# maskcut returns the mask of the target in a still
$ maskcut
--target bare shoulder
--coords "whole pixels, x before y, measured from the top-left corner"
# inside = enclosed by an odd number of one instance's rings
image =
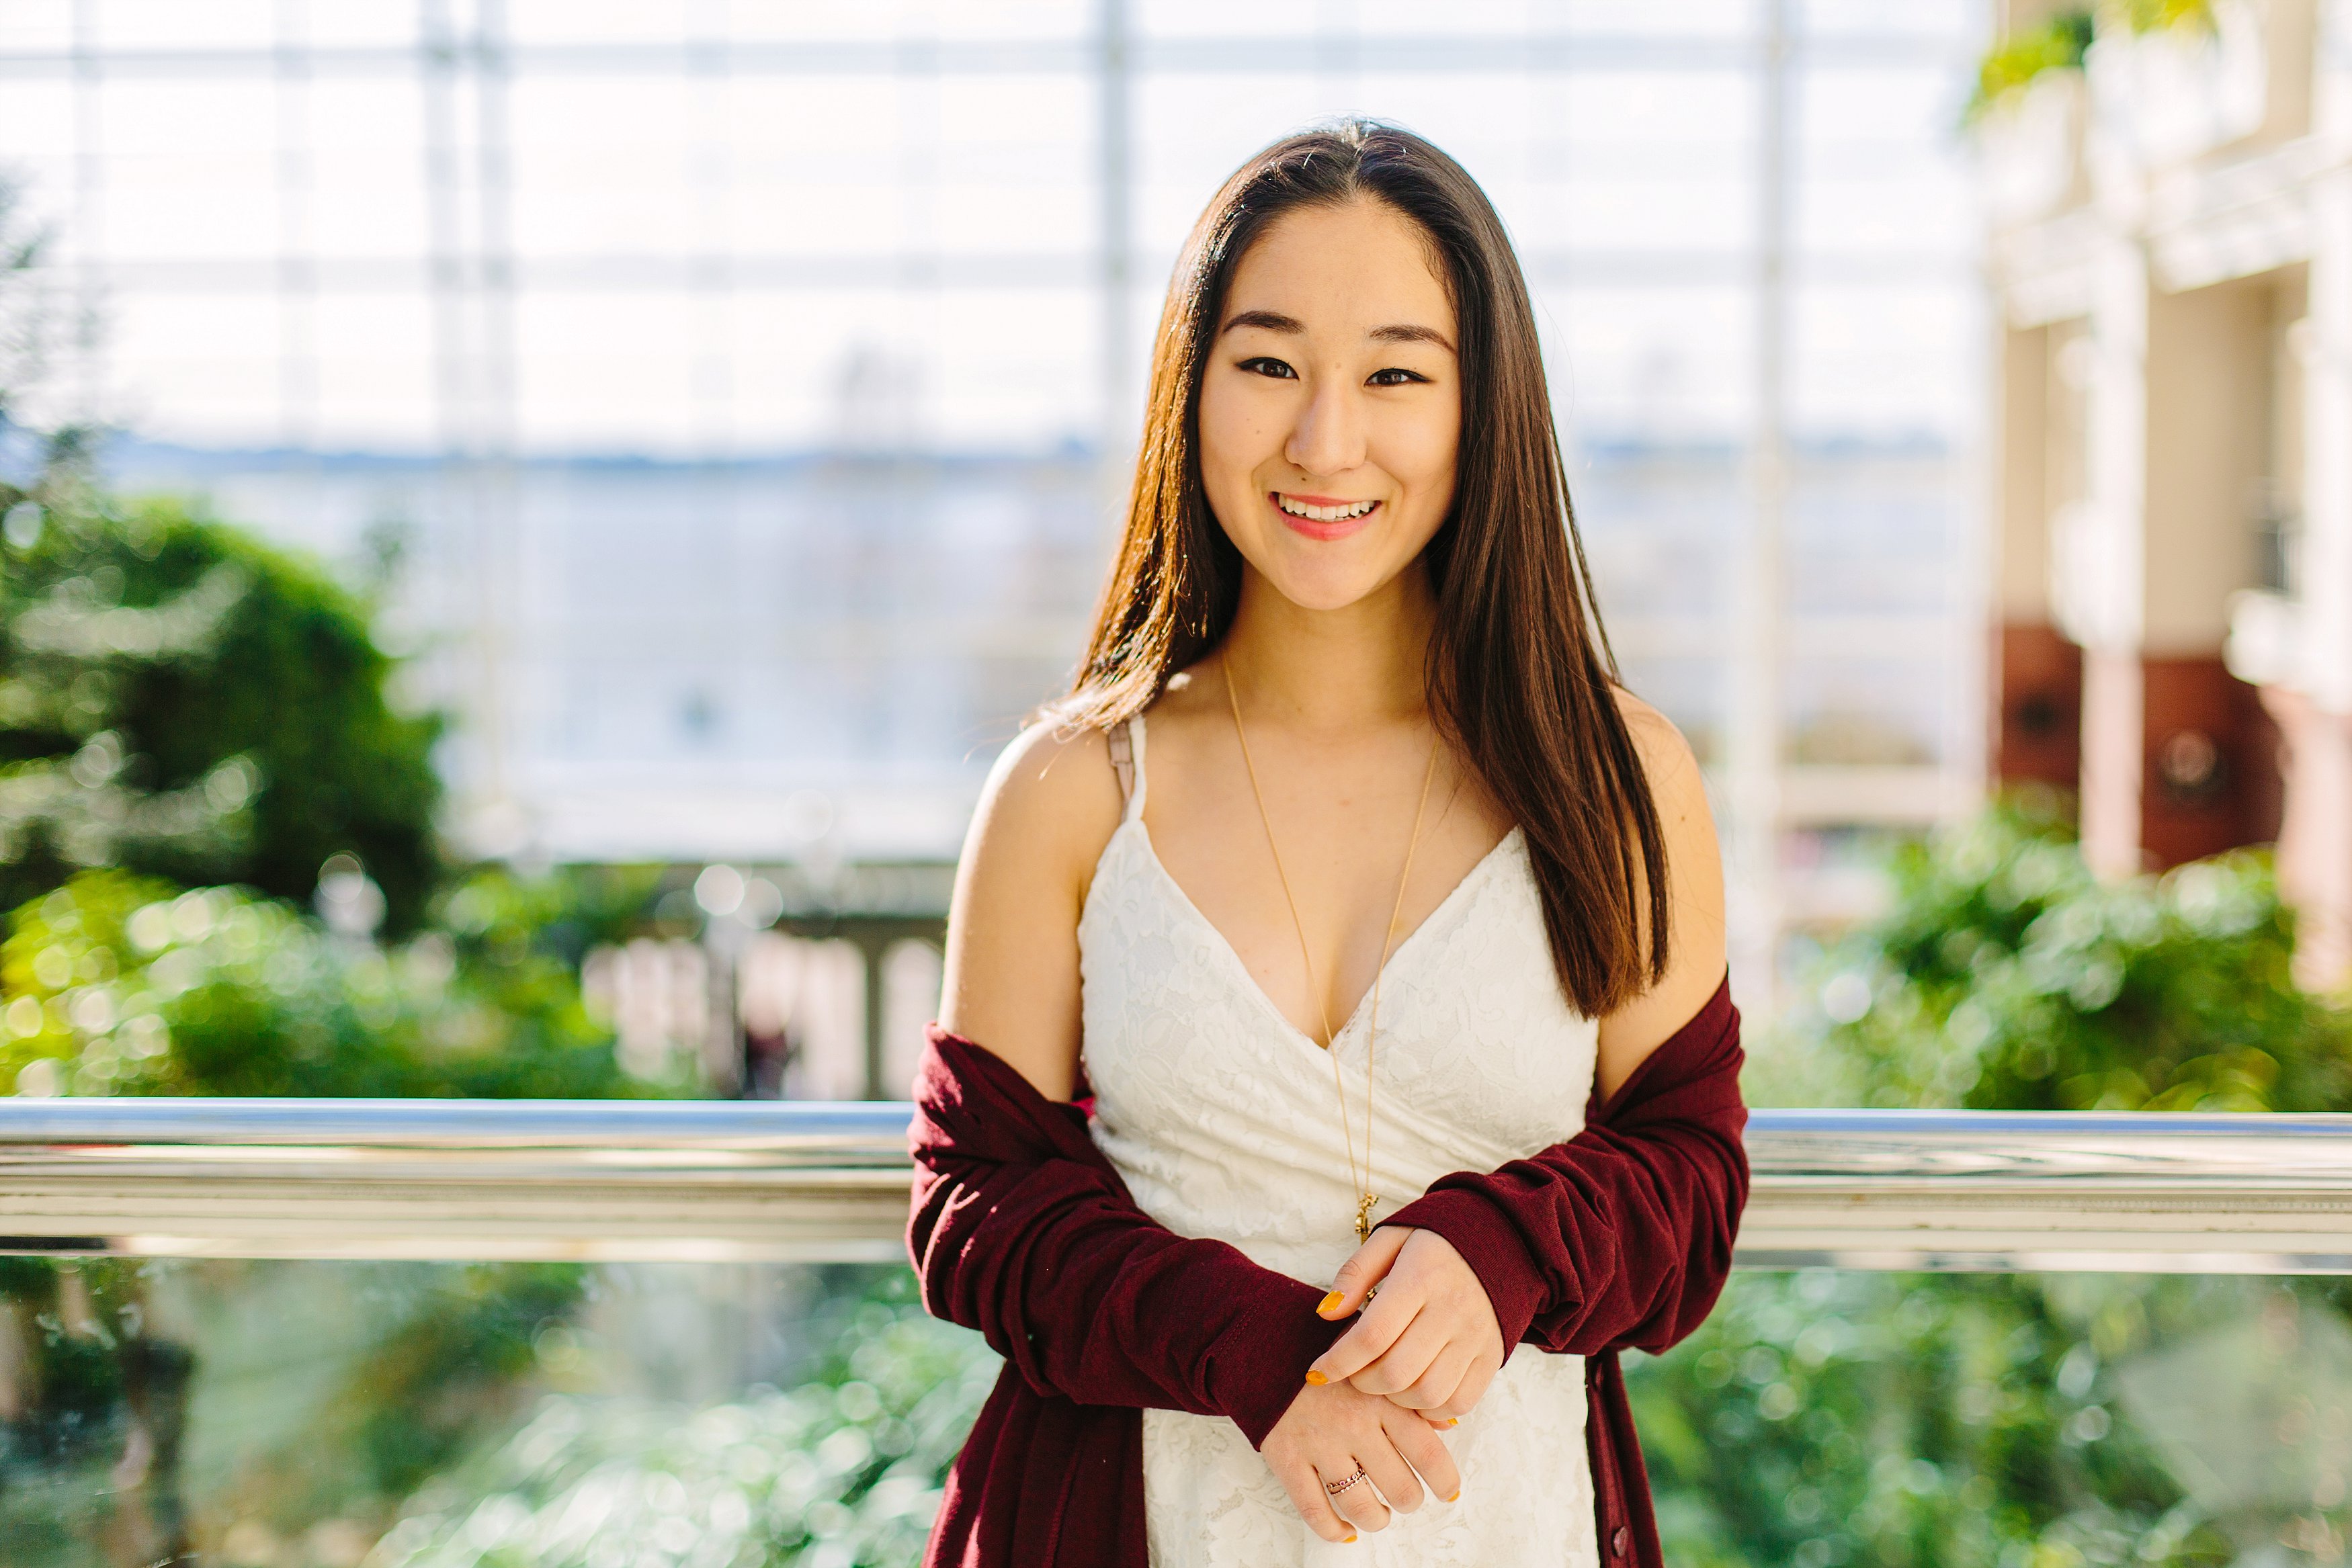
[[[1121,803],[1107,737],[1098,728],[1064,727],[1049,719],[1031,724],[1000,755],[984,787],[966,852],[1008,851],[1038,866],[1090,869],[1119,821]]]
[[[1687,741],[1675,726],[1654,707],[1620,688],[1616,697],[1644,770],[1664,841],[1670,920],[1666,973],[1655,984],[1601,1023],[1600,1086],[1604,1096],[1613,1094],[1641,1061],[1698,1011],[1723,978],[1725,957],[1725,907],[1720,854],[1701,768]]]
[[[1703,776],[1692,747],[1678,727],[1656,707],[1620,686],[1613,695],[1649,781],[1651,791],[1664,819],[1695,808],[1704,814],[1706,808]]]
[[[1101,732],[1046,722],[1031,725],[1001,754],[982,791],[959,865],[949,924],[940,1022],[950,1030],[990,1048],[1053,1099],[1067,1099],[1074,1091],[1080,1047],[1078,922],[1094,867],[1118,825],[1122,807],[1107,739]]]
[[[1614,694],[1640,759],[1664,838],[1673,894],[1678,905],[1694,895],[1709,896],[1719,905],[1721,875],[1719,855],[1704,777],[1692,747],[1676,726],[1654,706],[1620,687]]]

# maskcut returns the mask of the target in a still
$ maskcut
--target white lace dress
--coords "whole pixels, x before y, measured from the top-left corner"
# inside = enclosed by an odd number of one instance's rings
[[[1146,787],[1144,724],[1131,723],[1134,782],[1126,815],[1100,858],[1080,921],[1085,1071],[1096,1096],[1092,1134],[1145,1211],[1180,1235],[1225,1239],[1261,1265],[1324,1289],[1353,1249],[1354,1207],[1329,1058],[1287,1020],[1160,862],[1142,821]],[[1385,973],[1376,1067],[1375,1187],[1388,1214],[1452,1171],[1492,1169],[1578,1133],[1594,1074],[1596,1025],[1572,1010],[1558,987],[1523,838],[1515,828],[1392,953]],[[1260,1456],[1230,1420],[1155,1409],[1144,1412],[1145,1498],[1153,1568],[1276,1568],[1325,1563],[1367,1568],[1597,1568],[1581,1359],[1520,1349],[1513,1354],[1476,1409],[1445,1437],[1465,1482],[1458,1504],[1434,1500],[1353,1545],[1327,1544],[1305,1527]],[[1366,1008],[1360,1004],[1334,1042],[1351,1090],[1362,1081]]]

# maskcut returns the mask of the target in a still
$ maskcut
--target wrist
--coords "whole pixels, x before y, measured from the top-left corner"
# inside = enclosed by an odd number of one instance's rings
[[[1205,1380],[1212,1402],[1259,1448],[1307,1386],[1304,1377],[1309,1366],[1345,1332],[1347,1324],[1326,1322],[1315,1311],[1322,1293],[1308,1284],[1268,1273],[1247,1307],[1237,1313],[1212,1348]]]
[[[1506,1360],[1547,1303],[1547,1285],[1517,1231],[1504,1214],[1473,1192],[1442,1188],[1429,1193],[1393,1214],[1385,1224],[1431,1231],[1452,1247],[1484,1291],[1495,1318]]]

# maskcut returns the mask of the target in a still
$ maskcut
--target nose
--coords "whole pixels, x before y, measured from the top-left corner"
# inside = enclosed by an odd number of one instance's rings
[[[1318,377],[1285,445],[1285,458],[1307,474],[1319,476],[1338,475],[1359,467],[1366,459],[1366,436],[1356,388],[1345,374]]]

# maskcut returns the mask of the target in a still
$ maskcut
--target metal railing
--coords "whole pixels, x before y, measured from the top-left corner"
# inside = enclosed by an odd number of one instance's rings
[[[900,1257],[908,1176],[904,1103],[851,1103],[0,1099],[0,1250],[265,1258],[882,1260]],[[1742,1267],[2283,1273],[2352,1272],[2352,1115],[2200,1115],[1769,1110],[1754,1114],[1747,1145],[1756,1177],[1738,1249]]]

